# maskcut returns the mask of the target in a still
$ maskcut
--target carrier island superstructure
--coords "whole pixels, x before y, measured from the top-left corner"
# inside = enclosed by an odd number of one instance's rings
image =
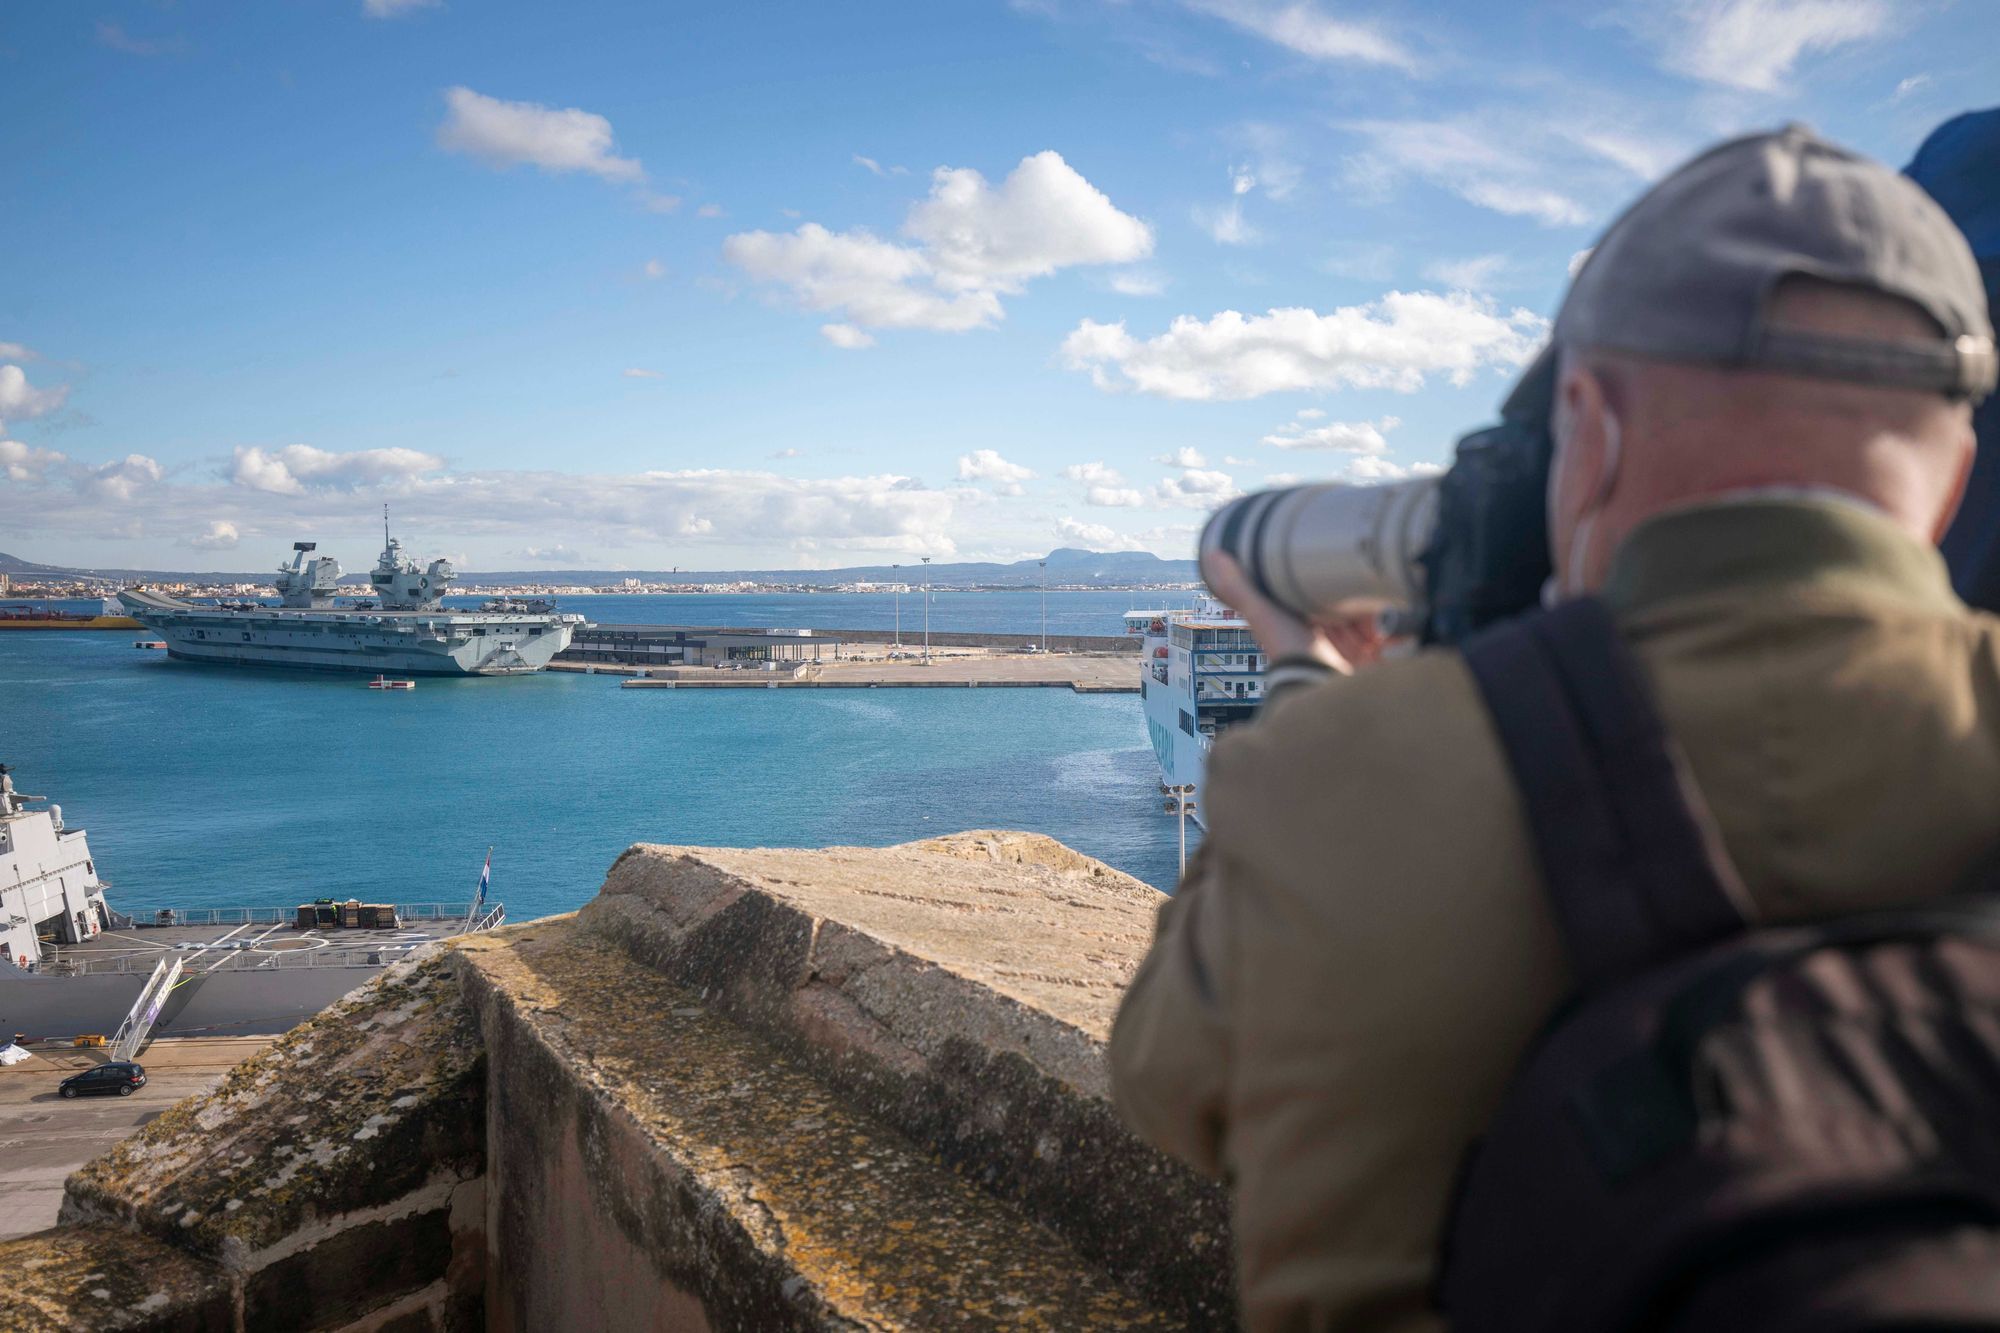
[[[315,555],[316,543],[297,542],[290,563],[279,567],[275,587],[281,605],[220,606],[191,603],[140,587],[119,594],[126,611],[163,639],[172,658],[209,663],[362,672],[374,675],[511,675],[539,671],[568,645],[583,616],[557,613],[548,603],[492,602],[477,610],[442,607],[442,598],[456,575],[448,559],[434,559],[425,567],[407,558],[385,525],[385,547],[370,577],[371,602],[336,606],[341,568],[333,558]]]
[[[1252,716],[1262,700],[1265,657],[1242,620],[1215,602],[1205,600],[1194,609],[1126,612],[1125,629],[1141,640],[1143,657],[1141,684],[1147,731],[1161,769],[1163,787],[1192,786],[1191,815],[1204,823],[1201,789],[1208,755],[1217,733]]]

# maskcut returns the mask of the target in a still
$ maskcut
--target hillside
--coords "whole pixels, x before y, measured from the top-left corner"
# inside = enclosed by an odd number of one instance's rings
[[[935,563],[927,570],[919,563],[844,567],[839,569],[719,570],[560,570],[462,571],[461,582],[466,587],[530,583],[612,585],[631,577],[646,582],[721,583],[755,581],[807,585],[828,585],[858,582],[921,582],[927,574],[933,585],[1031,587],[1041,584],[1102,585],[1191,582],[1196,578],[1193,560],[1165,560],[1148,552],[1096,552],[1075,548],[1060,548],[1047,555],[1045,570],[1036,561]],[[90,569],[42,565],[0,552],[0,570],[17,578],[78,576],[131,581],[210,582],[214,583],[263,582],[271,576],[265,572],[199,572],[102,568]],[[352,572],[343,579],[344,584],[365,583],[365,572]]]

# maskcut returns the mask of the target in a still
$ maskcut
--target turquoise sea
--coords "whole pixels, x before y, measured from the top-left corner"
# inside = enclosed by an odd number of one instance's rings
[[[413,693],[370,692],[357,677],[195,666],[132,647],[132,632],[0,632],[0,755],[24,790],[54,797],[72,826],[84,825],[117,907],[285,905],[320,895],[406,902],[467,900],[491,843],[496,898],[516,920],[580,906],[621,849],[636,841],[728,845],[883,845],[967,828],[1000,827],[1042,831],[1162,888],[1172,887],[1176,860],[1175,821],[1163,814],[1137,696],[1080,696],[1061,690],[621,691],[612,677],[555,674],[500,680],[424,679]],[[597,619],[865,628],[888,623],[886,596],[693,596],[682,598],[598,597],[576,607]],[[1037,593],[964,594],[948,620],[940,597],[932,627],[1038,633]],[[1050,593],[1050,632],[1114,633],[1132,594]]]

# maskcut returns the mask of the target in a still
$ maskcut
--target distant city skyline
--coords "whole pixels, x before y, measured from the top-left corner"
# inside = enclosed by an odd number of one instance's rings
[[[1728,133],[1797,119],[1898,166],[1943,118],[1991,101],[2000,76],[1992,7],[1947,0],[1661,0],[1657,3],[1410,6],[1321,0],[1049,0],[717,6],[321,0],[277,7],[121,0],[0,10],[0,96],[10,147],[0,225],[0,550],[44,564],[196,570],[263,569],[300,539],[320,541],[352,570],[373,561],[385,499],[412,553],[449,555],[468,569],[802,568],[1035,558],[1060,545],[1187,557],[1204,511],[1239,491],[1299,478],[1390,479],[1441,466],[1456,436],[1483,423],[1543,337],[1569,271],[1623,202],[1691,152]]]

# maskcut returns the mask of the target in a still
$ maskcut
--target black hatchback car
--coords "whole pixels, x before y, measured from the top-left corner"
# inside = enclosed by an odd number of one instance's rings
[[[128,1096],[146,1083],[146,1075],[142,1066],[134,1062],[111,1062],[72,1076],[62,1081],[58,1089],[61,1096],[66,1099],[86,1095],[111,1095]]]

